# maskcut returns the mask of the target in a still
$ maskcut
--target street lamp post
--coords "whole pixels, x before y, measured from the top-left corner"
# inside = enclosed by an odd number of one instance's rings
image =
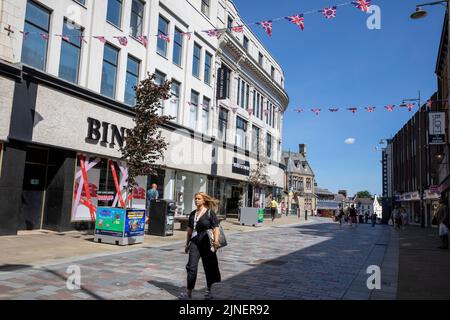
[[[423,18],[427,16],[427,12],[421,9],[423,7],[428,6],[441,5],[445,6],[447,11],[447,51],[450,51],[450,0],[443,1],[438,1],[420,4],[416,4],[416,12],[410,15],[411,19],[419,19]],[[447,63],[447,100],[450,93],[450,63]],[[425,226],[423,207],[422,209],[423,195],[423,191],[421,191],[421,227]],[[427,152],[429,152],[429,148],[427,148]],[[423,162],[420,160],[421,164]],[[422,158],[422,155],[419,156]],[[422,181],[422,176],[421,179]]]

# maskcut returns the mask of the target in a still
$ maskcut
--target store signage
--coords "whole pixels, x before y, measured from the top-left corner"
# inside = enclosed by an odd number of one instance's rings
[[[248,176],[250,175],[250,165],[249,161],[245,161],[234,157],[233,160],[232,168],[232,172],[238,174]]]
[[[86,140],[93,143],[98,144],[99,142],[104,145],[108,145],[113,148],[114,148],[116,144],[120,147],[123,147],[126,136],[130,130],[126,128],[122,127],[117,127],[116,125],[105,122],[100,122],[98,119],[88,118],[88,128]]]
[[[429,132],[428,143],[431,145],[439,145],[446,144],[446,136],[445,132],[446,128],[445,123],[445,113],[443,112],[430,112],[429,115]]]
[[[218,74],[217,93],[217,98],[218,100],[222,100],[227,99],[228,83],[227,79],[229,70],[224,67],[222,67],[218,69]]]

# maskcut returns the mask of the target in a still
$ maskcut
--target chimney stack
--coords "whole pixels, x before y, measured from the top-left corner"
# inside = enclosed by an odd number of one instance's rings
[[[302,154],[306,159],[306,145],[304,144],[300,144],[299,147],[299,153]]]

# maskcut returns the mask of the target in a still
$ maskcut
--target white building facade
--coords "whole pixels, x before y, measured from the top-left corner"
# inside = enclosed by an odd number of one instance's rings
[[[145,191],[151,183],[157,183],[161,198],[176,200],[179,214],[188,214],[193,208],[193,195],[201,190],[221,199],[221,215],[236,212],[239,196],[251,194],[240,185],[259,160],[268,163],[268,172],[276,186],[269,192],[279,192],[284,185],[284,167],[281,156],[283,114],[288,104],[282,68],[246,26],[241,30],[233,28],[243,25],[232,1],[212,0],[163,0],[159,1],[123,0],[3,0],[0,5],[0,179],[0,197],[5,206],[0,209],[0,234],[13,234],[22,229],[52,229],[62,231],[73,229],[77,222],[93,221],[97,206],[121,206],[131,199],[134,206],[145,206]],[[127,130],[133,127],[134,86],[149,73],[155,73],[157,81],[172,80],[171,98],[163,103],[162,113],[176,117],[160,129],[170,146],[161,162],[165,167],[156,177],[139,177],[139,187],[130,196],[124,195],[127,175],[126,163],[122,163],[119,147],[123,145]],[[221,29],[220,37],[212,36],[203,31]]]

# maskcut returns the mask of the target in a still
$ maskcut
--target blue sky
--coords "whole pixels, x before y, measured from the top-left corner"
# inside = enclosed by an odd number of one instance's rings
[[[437,90],[435,69],[445,10],[443,6],[426,7],[429,14],[425,19],[413,20],[409,18],[418,2],[411,0],[373,0],[372,4],[381,7],[381,30],[368,30],[366,23],[369,15],[358,10],[353,6],[338,7],[336,19],[327,20],[320,14],[305,15],[305,31],[286,21],[273,22],[273,34],[270,39],[261,27],[254,25],[250,27],[282,66],[285,73],[285,85],[290,98],[289,111],[285,114],[283,150],[297,151],[300,143],[306,144],[309,162],[315,172],[319,187],[328,188],[334,192],[344,188],[351,194],[361,190],[368,190],[373,194],[382,194],[380,152],[375,149],[381,139],[392,137],[414,115],[403,108],[390,113],[383,108],[389,104],[400,104],[403,99],[416,98],[420,89],[423,103]],[[242,18],[248,23],[305,12],[347,2],[343,0],[332,1],[328,0],[234,0]],[[377,107],[376,111],[370,114],[363,110],[354,115],[345,109],[353,106],[363,108],[371,105]],[[312,108],[323,108],[319,117],[308,110]],[[327,110],[333,107],[345,108],[337,113],[332,113]],[[306,109],[302,115],[292,111],[299,107]],[[349,137],[357,140],[351,145],[343,143]]]

